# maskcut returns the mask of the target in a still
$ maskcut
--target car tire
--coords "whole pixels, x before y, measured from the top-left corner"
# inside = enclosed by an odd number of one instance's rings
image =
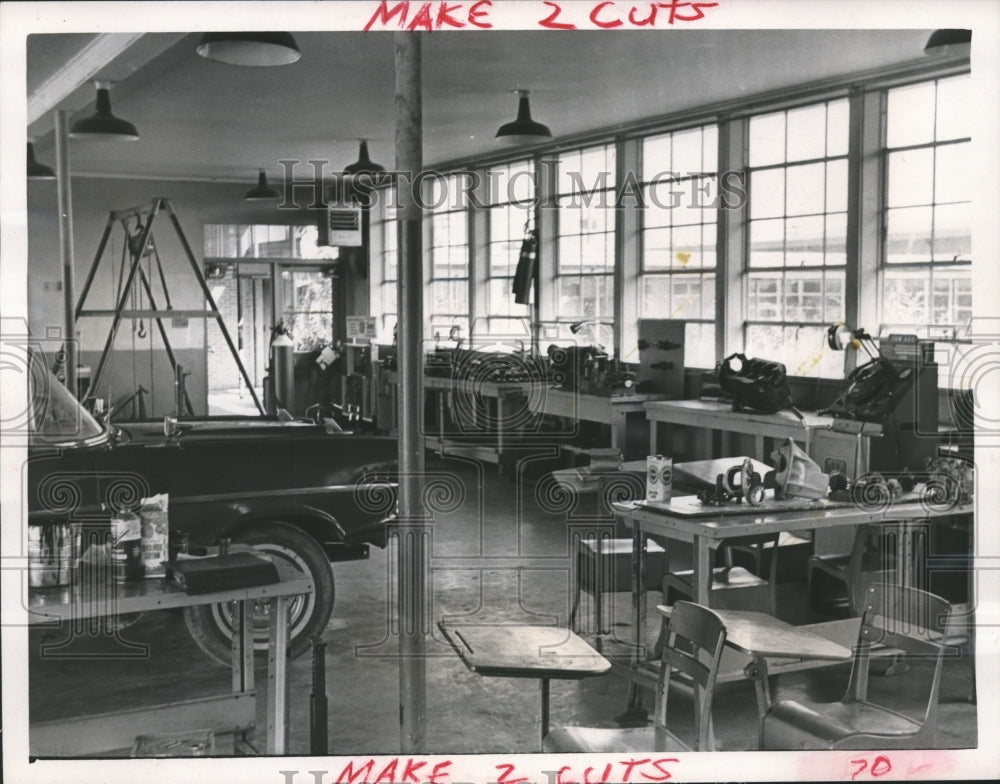
[[[311,577],[316,590],[311,594],[295,597],[290,601],[289,638],[289,656],[294,659],[310,649],[313,638],[322,635],[332,612],[335,594],[333,572],[325,553],[315,539],[300,529],[287,523],[275,521],[256,525],[233,536],[232,541],[251,545],[278,560],[291,564]],[[189,632],[196,643],[209,656],[227,667],[231,662],[231,607],[228,603],[185,608],[184,617]],[[254,649],[259,656],[267,653],[267,619],[262,612],[255,612]]]

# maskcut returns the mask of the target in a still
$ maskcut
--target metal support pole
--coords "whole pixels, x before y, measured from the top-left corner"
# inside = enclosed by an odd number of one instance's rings
[[[413,181],[422,167],[421,35],[414,33],[394,33],[395,89],[395,157],[397,170],[404,173],[398,181],[398,343],[400,418],[399,439],[399,513],[400,517],[398,559],[399,578],[400,714],[401,749],[402,753],[421,753],[425,745],[427,615],[429,587],[426,545],[428,524],[423,511],[424,438],[421,431],[423,359],[423,275],[420,201],[413,192]]]
[[[56,112],[56,127],[55,131],[57,176],[57,201],[59,213],[60,254],[63,268],[64,322],[64,336],[66,355],[66,386],[75,397],[78,393],[77,382],[77,372],[78,352],[75,344],[76,334],[76,326],[74,292],[74,258],[72,204],[68,137],[69,111],[61,110]]]

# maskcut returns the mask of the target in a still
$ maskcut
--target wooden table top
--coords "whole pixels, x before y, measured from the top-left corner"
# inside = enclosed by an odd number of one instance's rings
[[[483,676],[576,679],[603,674],[611,669],[611,663],[573,632],[563,627],[519,625],[459,625],[449,626],[441,622],[439,627],[460,657],[471,670]]]
[[[773,616],[759,612],[712,609],[727,626],[726,644],[747,654],[771,658],[785,658],[827,660],[849,660],[852,656],[851,650],[830,640],[808,631],[789,624]],[[669,608],[661,605],[657,608],[665,615],[669,614]]]
[[[28,603],[29,623],[34,624],[143,612],[244,600],[269,599],[273,597],[306,594],[315,591],[311,578],[280,562],[276,562],[281,580],[277,583],[196,594],[190,594],[161,577],[95,587],[86,595],[77,589],[68,587],[34,588],[30,590]]]

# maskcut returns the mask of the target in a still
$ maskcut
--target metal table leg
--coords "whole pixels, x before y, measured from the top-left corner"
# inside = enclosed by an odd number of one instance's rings
[[[270,598],[268,661],[267,730],[267,754],[272,755],[282,755],[286,754],[288,735],[288,694],[287,671],[288,611],[288,596]]]
[[[253,693],[254,686],[253,602],[249,601],[232,602],[232,615],[234,626],[232,636],[231,660],[232,678],[232,692],[237,693]],[[253,730],[243,733],[242,741],[250,744],[253,739]],[[240,739],[236,738],[233,743],[239,752]]]
[[[642,528],[638,520],[632,518],[632,596],[633,624],[632,637],[634,645],[630,655],[630,665],[633,670],[637,670],[642,666],[645,655],[645,633],[646,599],[643,580],[645,565]],[[629,681],[627,704],[625,710],[614,719],[619,723],[625,725],[645,723],[647,712],[642,703],[642,694],[635,679]]]
[[[549,678],[540,678],[541,705],[541,715],[540,742],[539,751],[543,750],[544,739],[548,735],[549,729],[550,687],[550,683]]]

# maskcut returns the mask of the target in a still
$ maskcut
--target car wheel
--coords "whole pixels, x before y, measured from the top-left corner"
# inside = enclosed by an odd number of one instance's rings
[[[334,580],[331,566],[324,551],[314,539],[295,526],[279,522],[271,522],[246,529],[233,537],[233,541],[251,545],[274,558],[309,574],[315,587],[313,594],[294,597],[289,604],[289,655],[294,659],[310,649],[312,638],[322,634],[331,615],[334,603]],[[228,666],[231,661],[231,643],[233,624],[233,606],[227,603],[186,608],[184,612],[185,622],[191,635],[200,648],[215,660]],[[259,654],[265,654],[267,649],[268,615],[269,603],[257,603],[254,609],[254,650]]]

